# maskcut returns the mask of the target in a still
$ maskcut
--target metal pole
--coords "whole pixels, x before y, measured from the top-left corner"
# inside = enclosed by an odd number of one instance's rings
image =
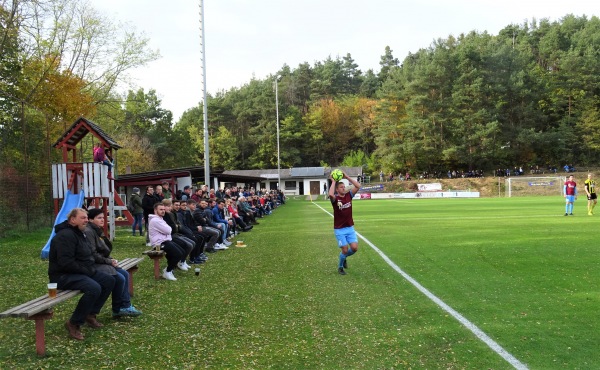
[[[278,180],[278,189],[282,189],[281,187],[280,166],[280,133],[279,124],[278,91],[278,82],[279,76],[276,76],[275,85],[276,108],[276,116],[277,138],[277,158]]]
[[[210,172],[209,149],[209,138],[208,121],[207,102],[206,79],[206,69],[205,46],[204,16],[203,2],[205,1],[200,0],[200,18],[201,40],[201,49],[202,71],[202,79],[203,101],[203,111],[204,133],[204,158],[205,184],[210,187]]]

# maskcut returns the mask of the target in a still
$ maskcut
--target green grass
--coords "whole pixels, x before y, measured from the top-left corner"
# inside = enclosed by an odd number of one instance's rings
[[[56,306],[54,318],[46,323],[47,357],[40,359],[35,354],[33,322],[15,318],[0,320],[0,367],[20,369],[55,368],[176,369],[210,368],[277,369],[389,369],[393,368],[508,369],[510,365],[392,269],[362,240],[359,253],[349,259],[348,276],[336,274],[337,256],[331,217],[313,203],[293,200],[265,219],[251,232],[242,235],[248,248],[235,248],[212,255],[199,277],[177,271],[178,282],[154,281],[151,260],[144,261],[136,275],[134,304],[145,313],[141,317],[112,321],[108,305],[99,316],[106,326],[97,331],[84,327],[85,342],[70,341],[63,326],[77,300]],[[600,367],[597,309],[599,305],[600,257],[597,245],[598,217],[585,216],[585,200],[576,201],[575,216],[564,217],[564,202],[558,197],[531,198],[385,200],[355,201],[354,214],[357,231],[370,240],[399,267],[492,338],[507,351],[532,369],[587,369]],[[38,258],[49,233],[48,229],[15,238],[0,239],[1,311],[45,293],[47,263]],[[129,236],[128,230],[121,229],[115,241],[115,257],[120,258],[137,256],[145,249],[142,239]],[[329,202],[315,202],[330,212]]]

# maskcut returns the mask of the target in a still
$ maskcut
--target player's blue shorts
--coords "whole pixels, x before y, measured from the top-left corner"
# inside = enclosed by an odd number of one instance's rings
[[[350,244],[351,243],[357,243],[358,241],[356,233],[353,226],[349,226],[351,227],[347,227],[339,229],[334,229],[335,236],[337,240],[338,244],[338,247],[342,247]]]
[[[567,195],[566,198],[566,202],[569,203],[574,203],[575,199],[575,196],[573,195]]]

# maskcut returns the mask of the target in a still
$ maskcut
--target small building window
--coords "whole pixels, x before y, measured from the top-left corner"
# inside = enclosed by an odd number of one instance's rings
[[[297,186],[297,185],[296,181],[285,181],[285,189],[288,190],[295,190]]]

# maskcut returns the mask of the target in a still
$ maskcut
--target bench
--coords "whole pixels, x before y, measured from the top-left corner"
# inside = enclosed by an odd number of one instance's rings
[[[129,290],[130,296],[134,295],[133,273],[138,270],[138,264],[143,261],[143,258],[127,258],[118,262],[118,266],[129,273]]]
[[[160,272],[160,259],[161,259],[165,256],[165,252],[162,250],[151,249],[153,250],[148,250],[141,253],[147,255],[149,258],[153,260],[154,264],[154,273],[155,279],[159,279],[161,275]]]
[[[35,320],[36,342],[36,351],[39,356],[45,356],[45,334],[44,321],[53,318],[53,307],[56,305],[80,294],[80,290],[58,290],[56,298],[50,298],[47,294],[38,298],[0,313],[0,318],[11,317],[23,317],[28,320]]]
[[[58,290],[56,298],[50,298],[47,294],[15,307],[9,309],[0,313],[0,318],[17,317],[22,317],[26,319],[35,321],[36,343],[36,351],[39,356],[44,356],[46,351],[45,346],[45,320],[50,320],[53,316],[53,307],[63,302],[80,294],[80,290]],[[119,267],[129,272],[129,292],[133,297],[133,273],[138,270],[138,265],[144,258],[127,258],[119,262]]]

